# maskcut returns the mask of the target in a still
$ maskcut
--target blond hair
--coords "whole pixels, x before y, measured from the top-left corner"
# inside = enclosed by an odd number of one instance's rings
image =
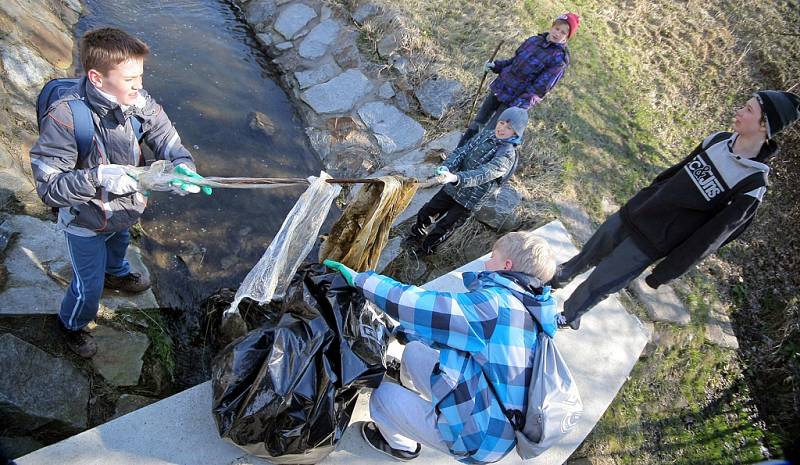
[[[520,231],[508,233],[495,242],[493,249],[498,251],[506,258],[512,261],[512,271],[522,272],[535,277],[545,283],[551,280],[556,270],[556,258],[553,250],[545,240],[531,232]]]

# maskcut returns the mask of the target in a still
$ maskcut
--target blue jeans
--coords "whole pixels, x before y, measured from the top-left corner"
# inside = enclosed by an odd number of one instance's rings
[[[130,235],[128,229],[114,233],[101,233],[92,237],[83,237],[65,233],[69,255],[72,263],[73,273],[73,279],[62,302],[59,315],[61,321],[68,330],[79,330],[95,319],[99,308],[99,303],[103,290],[106,273],[116,276],[124,276],[130,272],[130,266],[128,261],[125,257],[130,240]]]

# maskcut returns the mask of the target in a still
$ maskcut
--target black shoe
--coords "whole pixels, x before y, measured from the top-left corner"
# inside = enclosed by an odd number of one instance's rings
[[[83,330],[73,331],[67,329],[63,325],[59,324],[59,326],[69,349],[77,355],[83,358],[92,358],[97,352],[98,347],[91,334]]]
[[[563,282],[560,278],[560,276],[562,269],[560,265],[558,265],[554,274],[550,281],[546,284],[550,286],[552,290],[560,289],[561,288],[568,283]]]
[[[400,360],[390,356],[387,356],[386,365],[386,369],[385,376],[393,379],[398,383],[402,385],[400,378],[400,370],[401,364]]]
[[[376,450],[392,457],[397,460],[404,461],[408,461],[418,457],[421,450],[421,445],[417,444],[416,450],[412,452],[395,449],[390,446],[381,434],[374,422],[363,422],[361,429],[362,436],[369,446]]]
[[[105,279],[104,284],[105,288],[117,290],[129,293],[139,293],[149,289],[151,285],[150,280],[138,273],[129,273],[124,276],[114,276],[109,274],[105,274]]]

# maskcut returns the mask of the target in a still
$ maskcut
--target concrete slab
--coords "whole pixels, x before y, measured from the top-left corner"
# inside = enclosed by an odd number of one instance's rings
[[[646,284],[644,276],[650,273],[646,272],[631,283],[629,287],[644,306],[650,318],[654,321],[658,321],[675,323],[681,325],[687,325],[692,321],[688,310],[670,285],[661,285],[657,289],[653,289]]]
[[[210,412],[211,396],[210,381],[56,444],[26,455],[18,460],[18,465],[41,465],[55,463],[66,465],[160,465],[164,464],[209,465],[251,465],[268,463],[245,454],[241,450],[219,438]],[[613,295],[602,302],[584,317],[580,331],[563,330],[558,333],[556,342],[576,378],[585,406],[584,416],[570,435],[560,444],[536,459],[525,463],[541,465],[561,465],[572,454],[592,429],[626,380],[648,339],[648,331],[637,318],[628,314]],[[335,465],[371,465],[395,462],[366,446],[356,428],[349,428],[336,450],[321,463]],[[559,260],[565,260],[577,252],[562,224],[556,221],[538,229],[537,233],[546,238],[555,249]],[[462,272],[482,270],[487,255],[426,284],[427,288],[459,292],[464,290],[460,278]],[[459,463],[440,453],[424,448],[419,462],[434,465]],[[363,421],[368,418],[367,393],[360,398],[351,422]],[[516,454],[512,453],[499,463],[508,465],[524,463]],[[556,293],[560,297],[566,297],[583,277]],[[401,346],[391,345],[389,353],[398,357]]]

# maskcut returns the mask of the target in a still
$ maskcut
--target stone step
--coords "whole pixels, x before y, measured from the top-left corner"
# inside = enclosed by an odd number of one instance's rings
[[[18,460],[18,465],[42,465],[56,463],[64,465],[159,465],[170,464],[203,465],[225,465],[266,464],[263,460],[249,456],[235,446],[219,438],[211,413],[211,386],[207,382],[63,441],[27,455]],[[560,330],[555,340],[578,383],[585,407],[584,415],[574,430],[560,443],[536,459],[526,462],[541,465],[561,465],[573,453],[598,421],[624,383],[649,338],[648,331],[637,318],[628,314],[615,296],[611,296],[583,317],[580,331]],[[356,428],[350,427],[337,448],[322,464],[367,465],[395,463],[392,459],[370,449],[362,440]],[[564,261],[577,252],[562,224],[555,221],[535,231],[555,248],[559,261]],[[464,271],[481,271],[487,255],[428,283],[425,288],[463,292],[460,276]],[[434,465],[459,463],[445,455],[424,448],[419,463]],[[352,421],[357,422],[368,418],[367,394],[360,396]],[[558,291],[555,296],[565,297],[584,279],[584,275],[565,288]],[[500,464],[521,464],[522,460],[513,451]],[[400,346],[392,345],[389,352],[396,356]]]
[[[72,269],[64,233],[58,230],[55,223],[23,215],[13,215],[3,225],[6,230],[18,234],[7,250],[4,263],[8,270],[8,282],[5,288],[0,291],[0,315],[57,314],[67,286],[72,281]],[[139,294],[129,295],[110,290],[106,291],[101,300],[101,307],[112,311],[125,308],[157,308],[158,304],[152,291],[148,290]],[[128,249],[127,257],[133,270],[149,277],[148,271],[141,259],[141,251],[132,244]]]

